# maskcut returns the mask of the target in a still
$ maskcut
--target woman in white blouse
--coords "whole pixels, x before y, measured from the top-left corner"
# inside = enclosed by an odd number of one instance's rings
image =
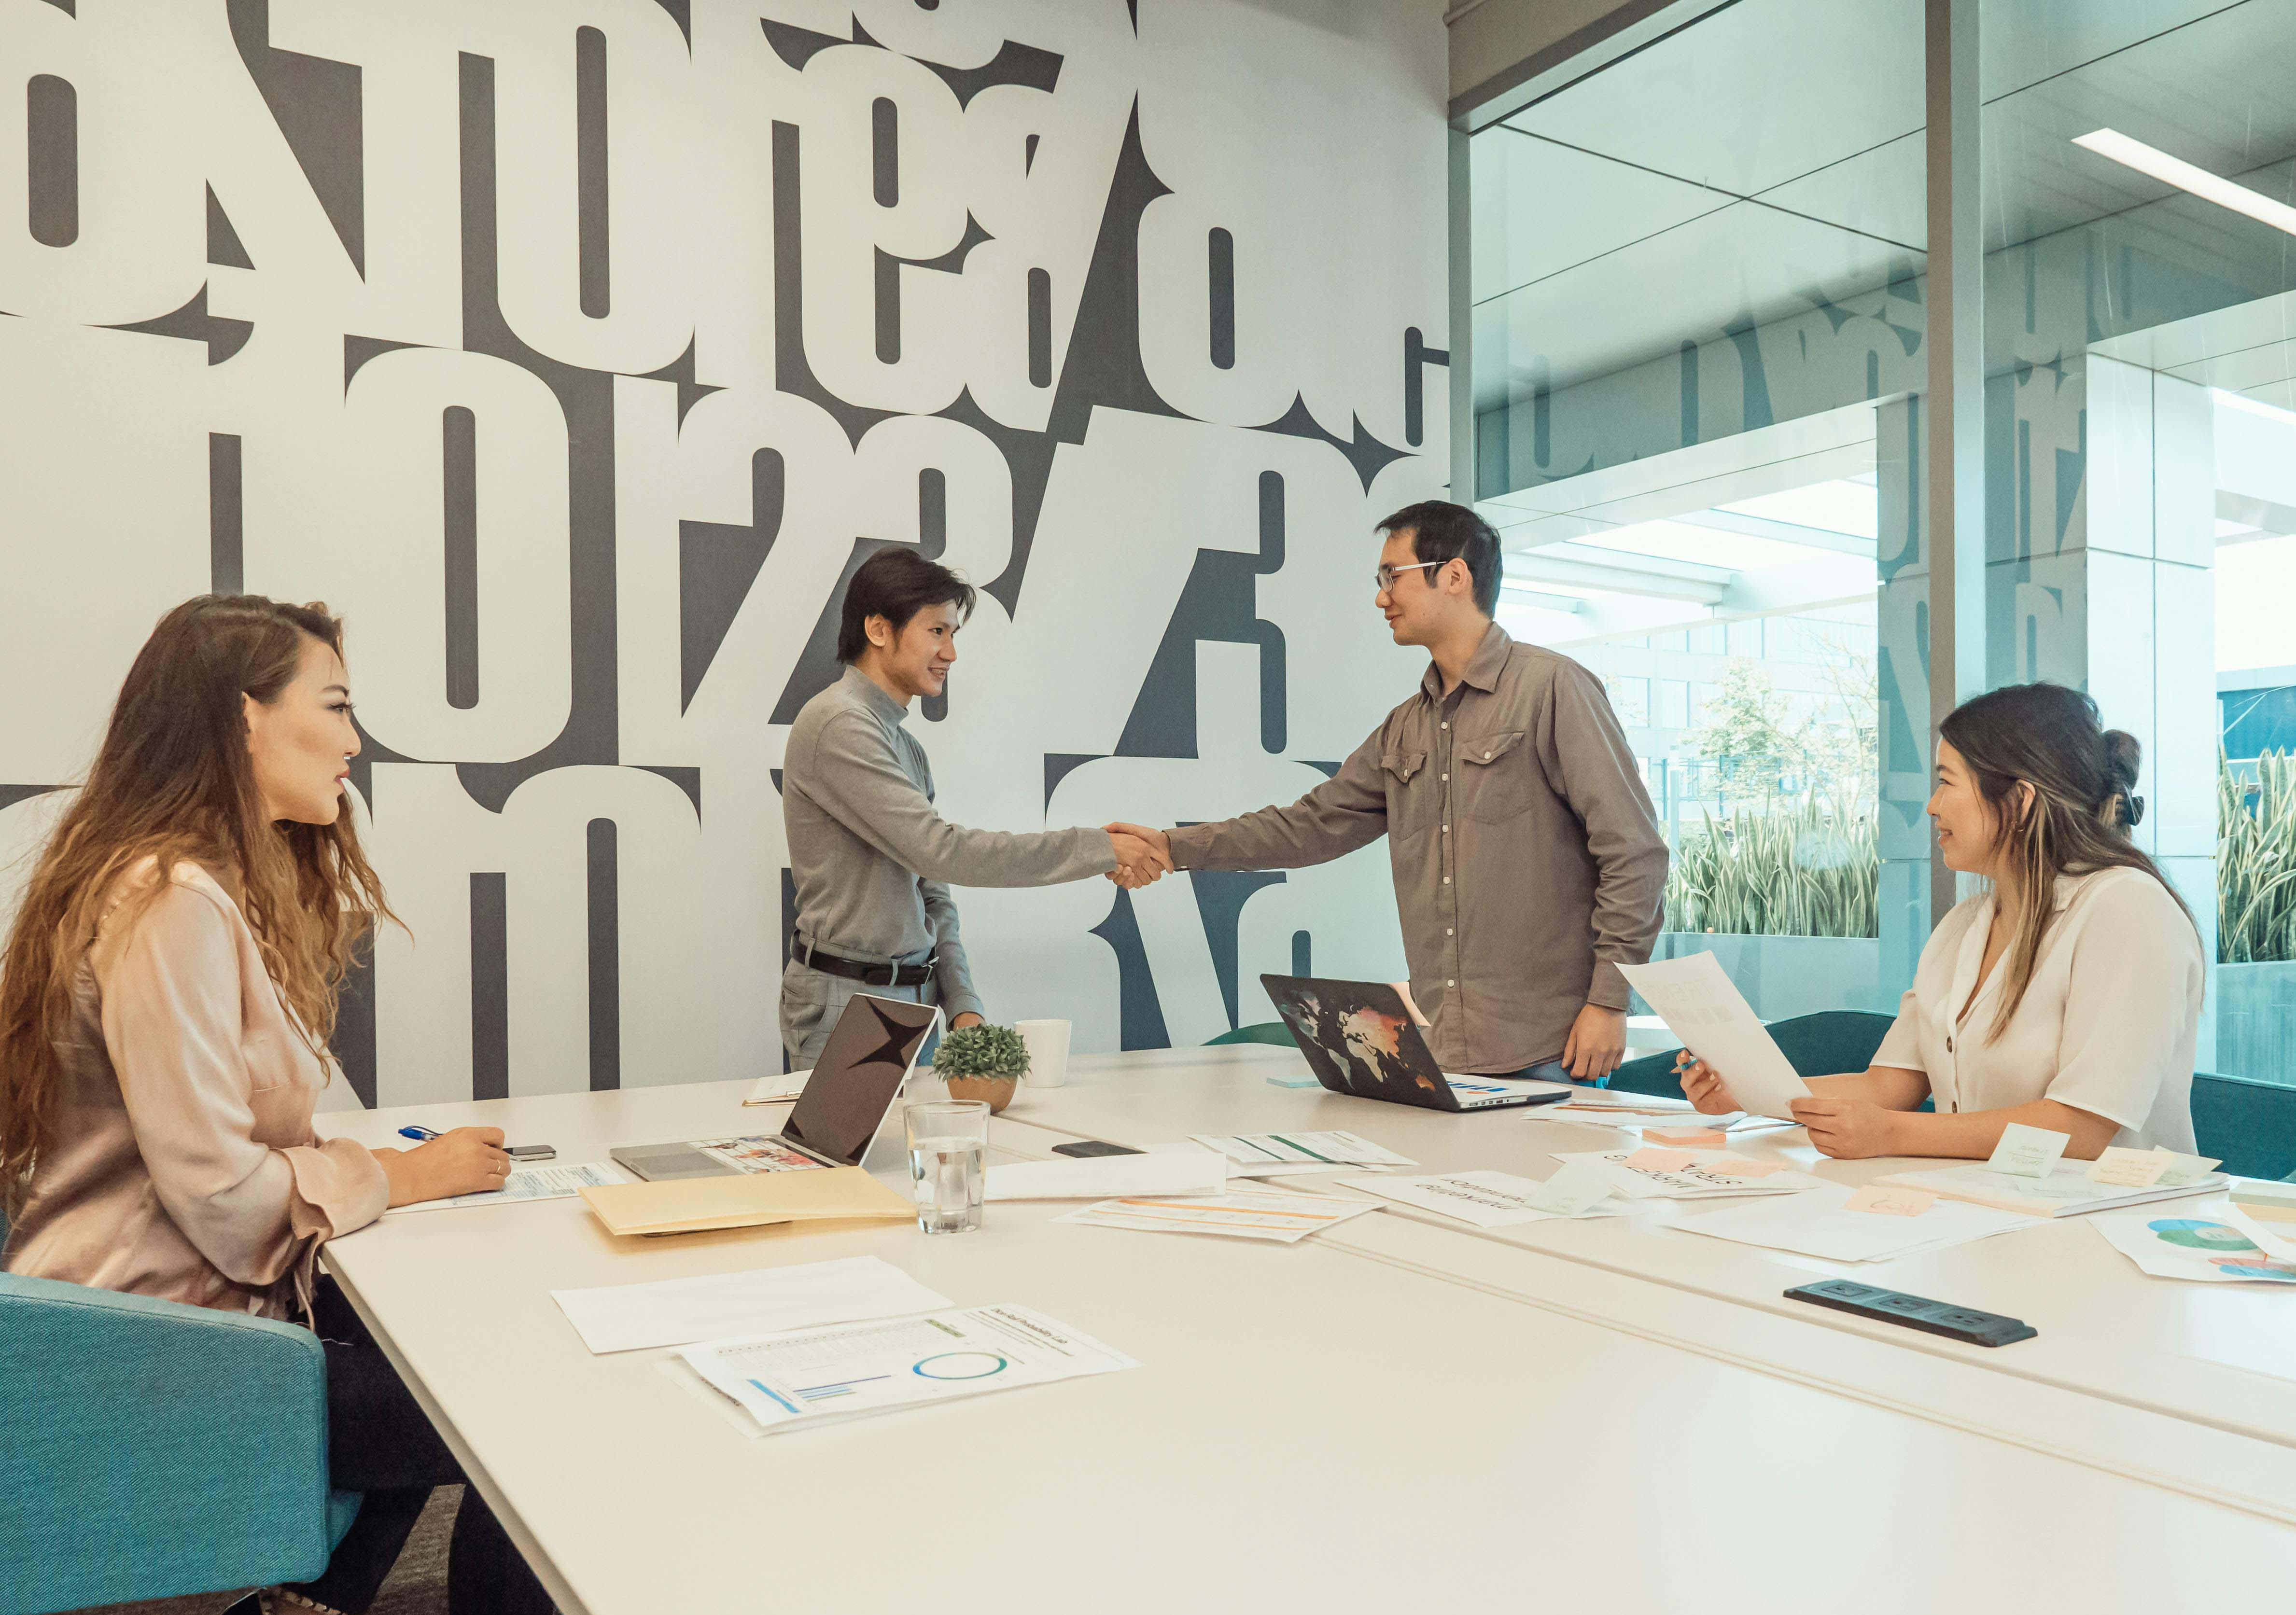
[[[2144,806],[2132,793],[2142,753],[2133,736],[2101,729],[2095,701],[2070,688],[2038,683],[1998,689],[1957,708],[1939,728],[1935,791],[1927,807],[1947,865],[1988,880],[1990,890],[1957,905],[1931,935],[1895,1022],[1865,1072],[1810,1078],[1811,1097],[1792,1105],[1815,1145],[1828,1156],[1988,1158],[2013,1122],[2069,1135],[2068,1158],[2093,1159],[2110,1144],[2194,1150],[2189,1096],[2205,975],[2199,934],[2189,910],[2128,834]],[[1734,1111],[1720,1075],[1696,1061],[1683,1070],[1685,1093],[1702,1112]]]

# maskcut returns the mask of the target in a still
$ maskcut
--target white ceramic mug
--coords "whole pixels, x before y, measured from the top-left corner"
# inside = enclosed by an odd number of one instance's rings
[[[1071,1031],[1071,1021],[1057,1019],[1016,1021],[1013,1029],[1028,1048],[1030,1064],[1025,1081],[1029,1087],[1048,1088],[1064,1086]]]

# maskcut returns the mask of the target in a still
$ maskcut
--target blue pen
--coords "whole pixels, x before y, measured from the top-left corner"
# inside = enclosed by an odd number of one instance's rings
[[[434,1131],[420,1126],[408,1126],[399,1128],[398,1132],[401,1136],[420,1141],[429,1141],[437,1139],[441,1135]]]

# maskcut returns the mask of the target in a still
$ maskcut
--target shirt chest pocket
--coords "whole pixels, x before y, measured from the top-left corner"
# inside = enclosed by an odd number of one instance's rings
[[[1456,758],[1459,807],[1468,816],[1480,823],[1500,822],[1520,816],[1530,807],[1535,788],[1531,756],[1525,741],[1525,730],[1496,732],[1459,741]]]
[[[1385,782],[1390,842],[1398,846],[1423,835],[1433,817],[1433,792],[1427,769],[1428,753],[1423,750],[1386,751],[1380,758]]]

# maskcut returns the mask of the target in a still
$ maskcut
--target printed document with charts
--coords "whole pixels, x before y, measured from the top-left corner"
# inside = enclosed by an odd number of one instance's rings
[[[1710,951],[1642,965],[1620,965],[1621,972],[1686,1047],[1720,1074],[1732,1099],[1748,1111],[1792,1121],[1791,1101],[1810,1096],[1808,1087]]]
[[[1136,1360],[1028,1308],[999,1305],[723,1340],[685,1349],[681,1357],[704,1381],[737,1404],[767,1431],[862,1417],[914,1403],[947,1399],[1140,1366]]]

